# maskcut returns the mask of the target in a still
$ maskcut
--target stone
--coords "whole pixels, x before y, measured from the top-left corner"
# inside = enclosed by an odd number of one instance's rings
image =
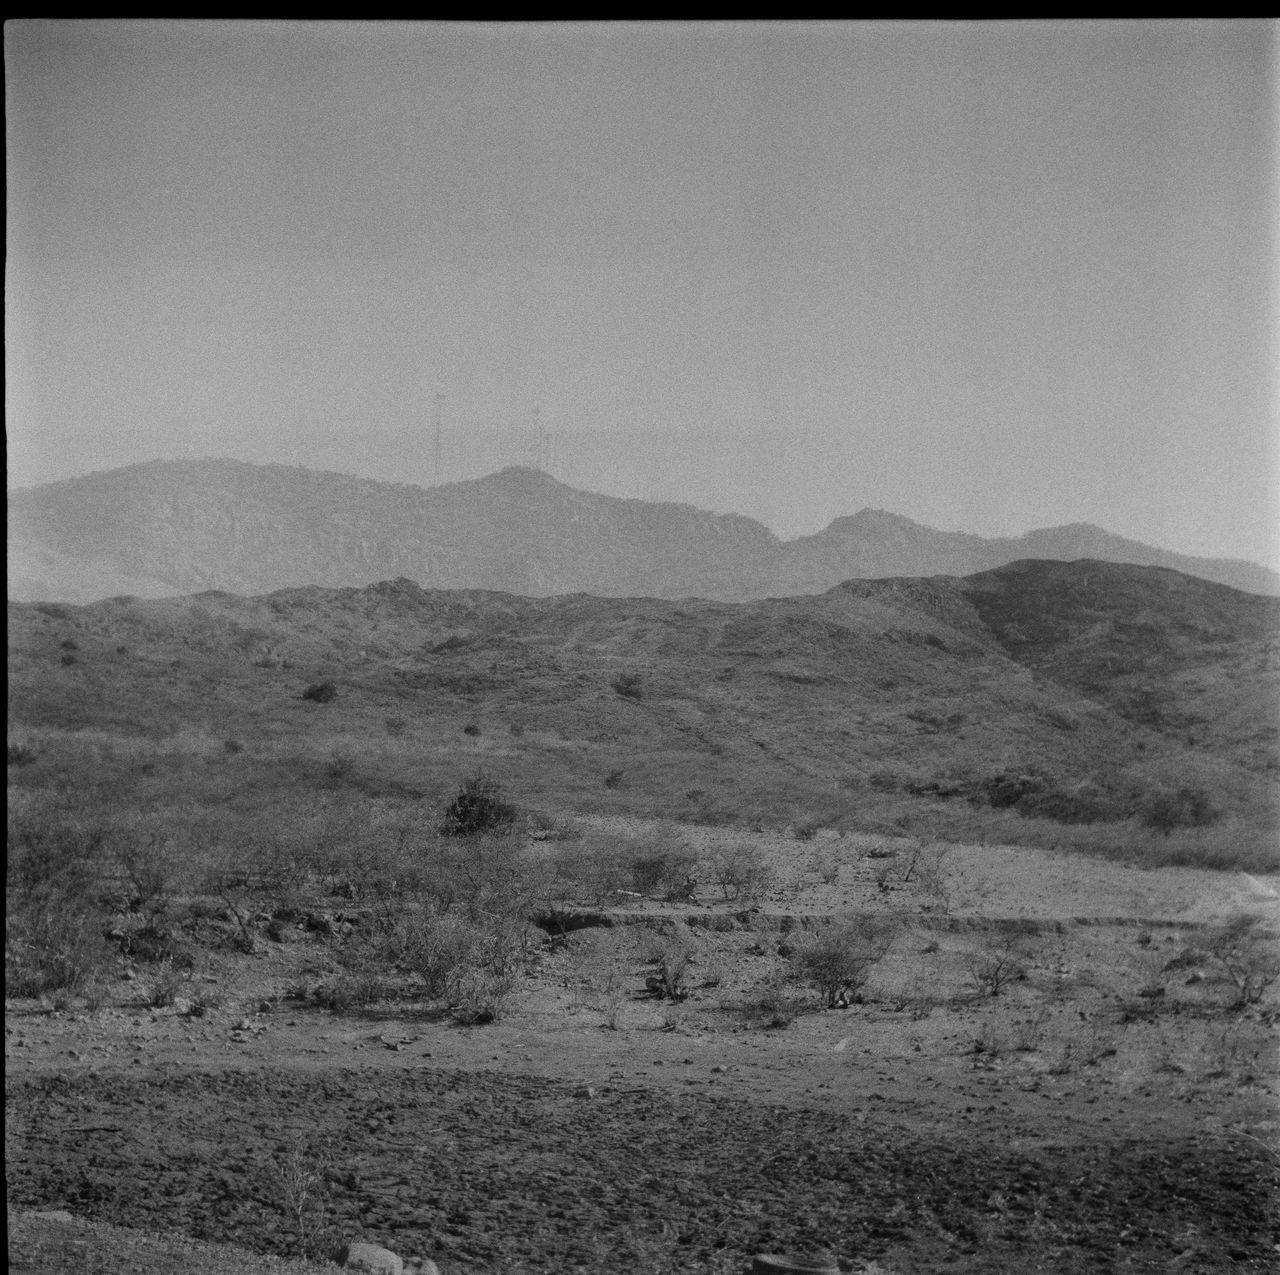
[[[361,1242],[349,1244],[339,1255],[339,1264],[346,1270],[366,1273],[366,1275],[404,1275],[404,1266],[401,1258],[392,1251],[377,1245]]]

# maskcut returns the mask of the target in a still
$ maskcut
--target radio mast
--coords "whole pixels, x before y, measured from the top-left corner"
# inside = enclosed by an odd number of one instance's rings
[[[434,398],[435,412],[433,462],[433,485],[437,487],[441,485],[442,428],[442,421],[444,397],[443,392],[437,391]]]

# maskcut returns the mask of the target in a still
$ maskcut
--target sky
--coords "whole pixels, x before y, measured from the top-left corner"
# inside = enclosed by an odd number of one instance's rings
[[[9,490],[145,460],[215,456],[299,465],[425,485],[535,463],[573,487],[750,515],[788,539],[870,506],[940,528],[996,536],[1078,521],[1180,552],[1280,563],[1280,25],[1273,22],[397,24],[109,20],[5,23],[7,142],[6,416]]]

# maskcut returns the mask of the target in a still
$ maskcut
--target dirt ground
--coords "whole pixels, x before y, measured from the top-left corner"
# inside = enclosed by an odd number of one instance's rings
[[[1179,869],[1140,871],[1097,860],[1005,847],[950,847],[930,881],[883,879],[883,863],[906,849],[883,838],[819,836],[813,841],[688,827],[679,834],[704,853],[718,840],[751,841],[772,857],[774,888],[748,908],[705,886],[691,905],[640,903],[613,912],[614,926],[581,930],[543,946],[501,1020],[472,1028],[399,1002],[334,1015],[297,995],[326,976],[324,945],[300,933],[262,944],[254,957],[209,952],[195,976],[219,1002],[196,1017],[187,1002],[147,1009],[145,967],[124,970],[112,1004],[95,1012],[14,1001],[6,1006],[6,1129],[12,1270],[281,1269],[264,1255],[296,1252],[301,1231],[383,1243],[413,1263],[431,1257],[443,1272],[587,1271],[738,1272],[758,1253],[830,1248],[850,1270],[894,1272],[1263,1271],[1280,1267],[1277,1178],[1280,1156],[1275,988],[1254,1008],[1227,1012],[1228,987],[1194,952],[1202,927],[1250,911],[1280,925],[1280,880]],[[856,1003],[839,1010],[762,1002],[788,946],[815,918],[842,910],[899,912],[904,928]],[[676,923],[692,954],[687,1001],[645,995],[647,945]],[[986,996],[973,986],[974,958],[1001,933],[1018,935],[1025,976]],[[595,832],[637,835],[642,827],[596,819]],[[31,1220],[33,1209],[68,1210],[75,1222]],[[227,1243],[264,1256],[257,1267],[217,1246]]]

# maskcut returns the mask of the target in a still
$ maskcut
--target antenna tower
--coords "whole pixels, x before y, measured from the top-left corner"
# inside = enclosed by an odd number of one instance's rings
[[[443,392],[437,391],[434,401],[435,405],[434,441],[433,460],[433,485],[438,487],[441,483],[442,427],[442,421],[444,397]]]

